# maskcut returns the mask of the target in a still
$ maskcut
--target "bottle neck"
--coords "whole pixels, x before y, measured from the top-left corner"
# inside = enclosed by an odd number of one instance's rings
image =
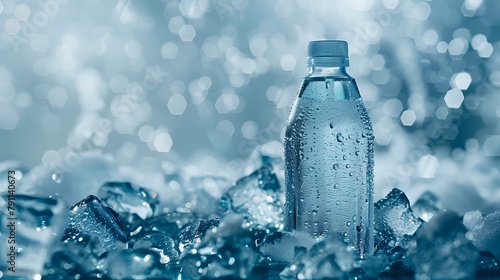
[[[310,66],[309,68],[309,72],[308,76],[325,76],[346,77],[351,77],[347,74],[346,70],[346,67],[342,66],[338,67],[334,67],[316,66]]]

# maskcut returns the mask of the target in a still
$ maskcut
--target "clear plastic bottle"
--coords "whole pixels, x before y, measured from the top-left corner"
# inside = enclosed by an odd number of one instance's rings
[[[349,65],[347,43],[343,41],[327,40],[309,42],[308,47],[308,64],[310,71],[303,81],[290,113],[285,138],[287,230],[301,230],[318,237],[330,232],[340,232],[354,248],[360,259],[373,252],[373,152],[374,138],[371,122],[359,93],[355,80],[346,73],[345,67]]]

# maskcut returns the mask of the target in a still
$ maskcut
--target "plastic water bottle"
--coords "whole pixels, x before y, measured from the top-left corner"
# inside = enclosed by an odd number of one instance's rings
[[[340,232],[354,248],[360,258],[372,253],[374,248],[373,239],[373,148],[374,138],[371,122],[359,93],[355,80],[346,73],[345,67],[349,65],[347,42],[334,40],[324,41],[313,41],[308,44],[308,59],[309,73],[303,80],[289,117],[285,137],[287,229],[302,230],[316,237],[332,232]]]

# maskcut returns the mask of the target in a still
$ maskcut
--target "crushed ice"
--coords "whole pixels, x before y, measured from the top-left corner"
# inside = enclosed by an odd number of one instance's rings
[[[63,178],[66,198],[55,195],[47,198],[47,189],[29,190],[30,195],[18,195],[19,227],[19,255],[20,271],[26,275],[40,274],[45,279],[168,279],[181,277],[188,279],[224,278],[259,279],[265,277],[272,278],[299,279],[405,277],[422,279],[443,278],[500,277],[500,211],[484,215],[478,211],[467,212],[462,217],[451,209],[447,210],[433,192],[424,192],[412,206],[404,192],[398,189],[392,190],[375,204],[375,234],[376,246],[374,255],[362,260],[358,260],[342,235],[333,234],[317,239],[312,238],[301,232],[284,232],[281,172],[281,159],[261,156],[251,164],[256,169],[229,186],[229,179],[218,176],[194,177],[164,171],[164,181],[155,186],[141,186],[121,180],[127,176],[113,174],[97,188],[88,188],[89,195],[69,207],[64,206],[64,202],[76,200],[71,188],[80,188],[80,184],[73,185]],[[50,173],[23,171],[25,181],[33,182],[32,176],[37,176],[42,182]],[[167,188],[174,181],[186,188],[182,198],[175,198],[179,193]],[[217,181],[223,192],[218,192],[210,189]],[[2,223],[1,243],[6,241],[5,227]],[[5,256],[1,255],[0,269],[5,269]],[[92,172],[84,164],[80,172]],[[5,198],[0,201],[2,209],[6,209]],[[90,162],[99,162],[99,158],[90,158]]]

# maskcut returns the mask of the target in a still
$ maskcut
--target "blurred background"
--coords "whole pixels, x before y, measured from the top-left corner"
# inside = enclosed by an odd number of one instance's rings
[[[500,1],[490,0],[425,1],[409,0],[352,0],[348,1],[306,0],[209,0],[155,1],[121,0],[100,1],[52,0],[32,1],[0,0],[0,161],[4,169],[11,165],[22,166],[32,174],[27,183],[32,192],[37,186],[54,188],[65,179],[82,190],[88,187],[74,182],[87,182],[115,172],[140,174],[138,181],[151,179],[152,170],[180,170],[187,176],[217,174],[234,180],[248,172],[247,168],[254,148],[270,155],[281,156],[286,119],[302,78],[306,73],[306,46],[308,41],[320,39],[342,39],[349,43],[351,62],[348,72],[355,77],[372,120],[376,139],[375,170],[376,200],[395,187],[402,188],[413,202],[424,190],[434,191],[447,207],[462,212],[480,209],[486,214],[500,209],[500,177],[498,173],[500,150],[500,16]]]

